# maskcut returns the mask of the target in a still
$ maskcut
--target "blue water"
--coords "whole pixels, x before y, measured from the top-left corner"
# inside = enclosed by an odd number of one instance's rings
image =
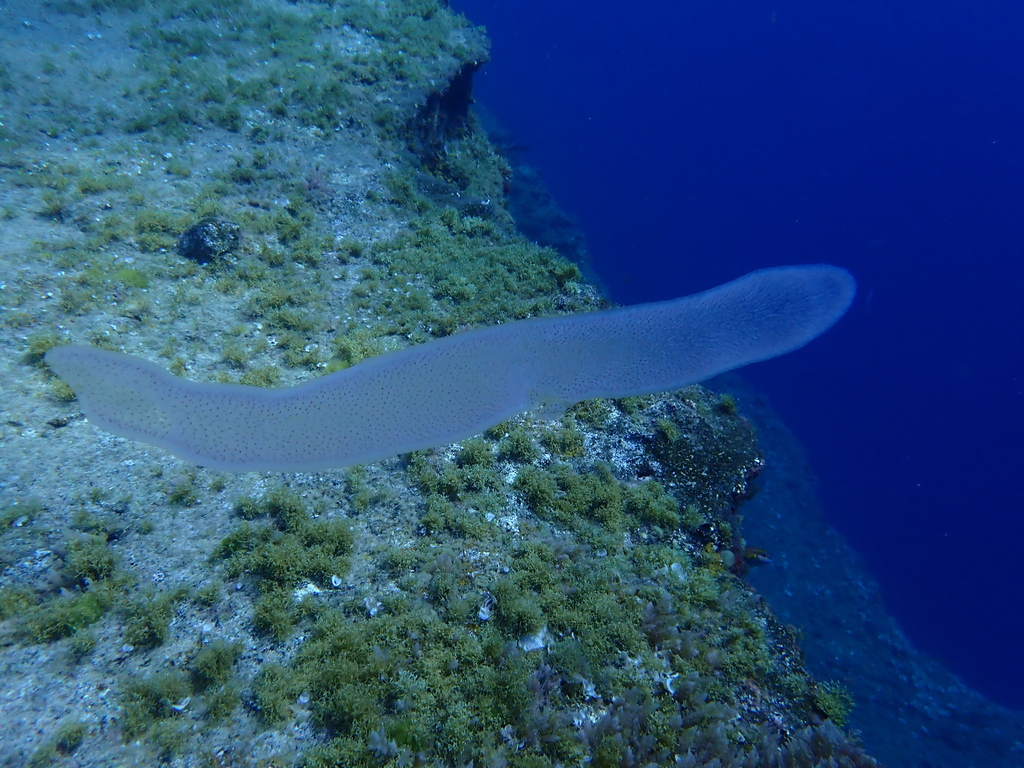
[[[833,524],[853,542],[883,586],[889,608],[915,643],[994,700],[1024,709],[1024,576],[1024,41],[1024,2],[904,2],[654,3],[457,0],[455,7],[489,29],[493,59],[477,77],[477,97],[527,149],[522,159],[543,171],[551,189],[587,235],[593,266],[615,300],[626,303],[663,299],[704,289],[761,266],[826,261],[849,267],[860,280],[860,299],[840,326],[804,351],[745,371],[807,445],[820,482],[820,497]]]

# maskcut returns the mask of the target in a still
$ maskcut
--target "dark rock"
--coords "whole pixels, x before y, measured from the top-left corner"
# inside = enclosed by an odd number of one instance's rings
[[[473,103],[472,92],[474,74],[484,62],[467,62],[456,72],[443,90],[436,91],[428,95],[426,102],[409,126],[409,148],[420,160],[425,168],[432,172],[437,170],[447,152],[445,145],[449,141],[465,137],[469,131],[470,119],[470,108]]]
[[[230,254],[238,247],[240,240],[240,227],[231,222],[214,218],[205,218],[183,232],[178,241],[177,248],[180,255],[202,264],[208,263],[218,256]]]

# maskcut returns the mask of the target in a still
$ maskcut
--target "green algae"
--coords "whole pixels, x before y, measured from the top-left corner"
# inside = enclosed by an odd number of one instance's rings
[[[47,741],[32,754],[27,763],[30,768],[40,768],[48,765],[59,764],[62,759],[72,754],[80,747],[88,732],[88,727],[85,723],[73,720],[66,720],[60,724]]]
[[[826,717],[841,727],[847,725],[851,713],[854,707],[854,700],[848,689],[841,683],[837,681],[825,681],[815,686],[814,699],[815,705],[822,713]]]
[[[811,718],[825,712],[824,689],[813,687],[788,649],[792,640],[718,558],[709,556],[707,527],[730,530],[733,510],[760,461],[748,425],[737,416],[712,407],[715,397],[692,389],[686,398],[636,416],[647,424],[650,457],[666,455],[662,441],[697,432],[698,421],[709,427],[706,443],[693,442],[681,466],[661,466],[655,478],[627,484],[601,463],[538,465],[539,455],[526,453],[531,463],[514,460],[498,446],[519,426],[464,441],[449,457],[426,451],[410,456],[407,472],[423,495],[419,525],[428,538],[383,552],[380,563],[398,586],[368,612],[366,599],[315,596],[301,611],[280,588],[277,572],[247,568],[261,593],[255,613],[279,642],[301,627],[305,641],[288,663],[263,667],[253,684],[258,710],[267,727],[284,727],[304,700],[315,724],[331,737],[304,755],[304,765],[377,765],[382,758],[410,759],[417,754],[448,765],[488,759],[533,766],[624,759],[629,744],[573,723],[567,712],[595,712],[592,730],[613,716],[655,755],[668,754],[677,742],[679,720],[710,728],[746,686],[787,696],[793,707],[787,716]],[[537,516],[512,535],[486,518],[482,501],[520,496]],[[243,500],[237,514],[252,519],[270,514],[282,532],[306,519],[299,499],[280,489],[281,511],[273,514],[265,500]],[[697,453],[718,451],[721,444],[737,449],[707,487],[679,492],[680,480],[697,466]],[[763,738],[755,721],[735,725],[735,738]],[[502,554],[483,562],[465,555],[468,547]],[[351,490],[359,494],[365,472],[355,471]],[[505,462],[520,466],[514,480],[507,479]],[[680,514],[681,502],[700,512]]]
[[[13,637],[29,643],[49,643],[68,638],[72,658],[79,661],[91,652],[97,641],[91,628],[109,615],[117,615],[123,624],[123,639],[131,646],[150,649],[161,644],[169,637],[169,626],[175,606],[188,596],[188,591],[181,587],[137,594],[137,579],[123,567],[120,556],[110,545],[124,534],[124,526],[112,515],[99,515],[81,506],[72,517],[71,529],[63,540],[51,545],[60,555],[52,555],[46,578],[37,580],[32,588],[8,586],[0,587],[0,620],[11,620]],[[123,512],[131,505],[128,499],[108,500],[98,488],[90,496],[79,500],[82,505],[105,504],[117,512]],[[49,555],[49,550],[36,550]]]
[[[235,668],[241,648],[238,644],[221,638],[214,638],[194,651],[178,668],[158,671],[122,680],[119,693],[123,735],[126,740],[144,738],[165,758],[183,750],[193,732],[191,718],[198,717],[202,722],[213,725],[227,717],[241,704],[241,695],[235,683]]]
[[[327,588],[350,569],[347,556],[353,548],[354,536],[349,522],[339,519],[316,519],[311,516],[301,498],[282,486],[258,500],[248,497],[240,499],[235,503],[235,514],[243,520],[217,547],[213,557],[225,561],[227,575],[235,578],[244,576],[254,580],[260,593],[255,603],[252,624],[257,633],[269,636],[279,642],[289,636],[301,614],[293,593],[296,588],[308,582]]]
[[[233,577],[244,575],[255,577],[263,589],[291,589],[308,580],[326,584],[332,576],[338,576],[348,571],[347,555],[352,549],[354,537],[349,522],[338,519],[313,519],[298,496],[285,488],[278,488],[258,501],[248,498],[236,502],[236,514],[244,520],[218,546],[215,557],[225,560],[228,574]],[[248,520],[258,520],[255,525]]]
[[[409,335],[415,340],[447,335],[462,327],[490,325],[509,320],[555,313],[554,301],[568,285],[579,278],[578,268],[550,251],[509,235],[492,223],[475,217],[463,217],[450,208],[412,222],[410,231],[372,248],[371,261],[382,269],[389,283],[424,288],[429,296],[408,289],[398,296],[384,296],[373,308],[388,318],[388,332]]]

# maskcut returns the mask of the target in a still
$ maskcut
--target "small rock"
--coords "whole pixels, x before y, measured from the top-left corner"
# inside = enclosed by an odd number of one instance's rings
[[[180,255],[202,264],[208,263],[218,256],[230,254],[238,247],[240,240],[240,227],[229,221],[207,217],[185,230],[178,240],[177,249]]]

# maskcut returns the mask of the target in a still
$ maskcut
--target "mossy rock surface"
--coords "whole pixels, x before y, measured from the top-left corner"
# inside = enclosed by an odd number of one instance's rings
[[[0,654],[7,688],[74,691],[74,696],[11,699],[6,748],[47,760],[105,764],[234,765],[382,766],[872,765],[834,724],[849,712],[843,688],[815,683],[805,672],[794,639],[742,580],[745,546],[740,512],[762,463],[752,429],[731,402],[697,387],[656,397],[582,403],[554,422],[526,414],[461,443],[333,473],[227,475],[180,462],[153,448],[98,434],[44,366],[46,349],[71,341],[143,355],[190,379],[282,387],[465,329],[607,306],[580,266],[518,235],[507,208],[511,166],[486,136],[470,106],[472,79],[489,54],[485,33],[438,0],[314,2],[275,0],[69,0],[36,5],[18,0],[18,17],[30,25],[0,32],[0,145],[6,157],[0,191],[7,263],[0,345],[10,378],[0,462]],[[53,45],[29,44],[35,29]]]

